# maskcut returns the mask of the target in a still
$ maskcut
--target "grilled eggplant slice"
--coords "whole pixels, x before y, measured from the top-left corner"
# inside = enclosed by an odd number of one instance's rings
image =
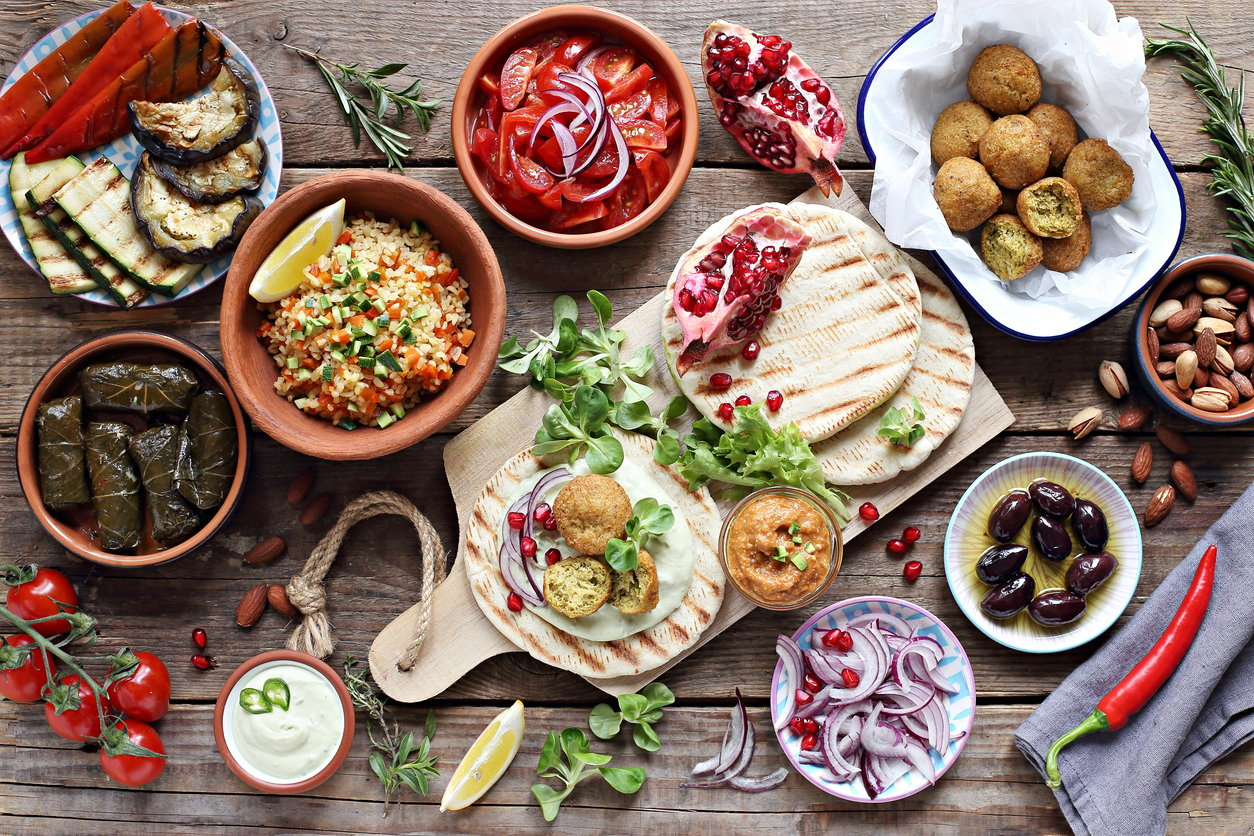
[[[247,140],[257,121],[259,109],[259,94],[255,83],[249,74],[234,59],[226,58],[210,92],[198,98],[173,103],[129,102],[130,118],[135,137],[145,149],[163,161],[178,165],[188,165],[219,157]]]
[[[233,249],[261,210],[261,202],[252,196],[238,196],[217,205],[194,202],[156,173],[151,156],[145,152],[137,165],[131,184],[131,208],[137,224],[154,249],[169,258],[188,263],[207,263]]]
[[[153,167],[157,174],[193,201],[201,203],[223,203],[242,193],[254,191],[260,187],[266,170],[267,150],[261,139],[254,139],[240,145],[218,158],[187,166],[178,166],[153,158]]]

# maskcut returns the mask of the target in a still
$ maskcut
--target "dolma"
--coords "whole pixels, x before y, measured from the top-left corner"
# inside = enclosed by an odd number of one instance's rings
[[[222,503],[233,482],[238,455],[238,438],[233,415],[227,398],[221,391],[207,390],[192,399],[180,436],[180,449],[176,479],[179,491],[185,499],[203,510],[214,508]]]
[[[91,501],[86,473],[82,421],[82,401],[80,397],[70,396],[41,403],[38,408],[37,421],[39,443],[38,450],[38,465],[41,492],[44,504],[55,511]]]
[[[96,513],[99,543],[103,549],[113,552],[135,549],[140,542],[142,520],[139,478],[128,451],[128,443],[133,434],[131,427],[120,422],[92,422],[88,425],[86,437],[86,457],[91,486],[92,502]]]
[[[197,511],[183,499],[176,486],[175,481],[179,442],[179,429],[172,425],[163,425],[148,429],[132,437],[129,442],[130,455],[137,467],[145,491],[148,511],[152,521],[152,537],[163,545],[174,545],[188,538],[199,528],[200,520]]]
[[[111,362],[88,365],[79,372],[79,380],[88,410],[116,410],[136,412],[146,415],[163,412],[185,413],[197,387],[197,379],[191,370],[179,364],[141,364],[126,362]]]

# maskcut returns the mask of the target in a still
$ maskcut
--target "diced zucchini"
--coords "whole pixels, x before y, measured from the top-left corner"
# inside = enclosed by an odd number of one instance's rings
[[[396,421],[388,412],[382,412],[377,415],[376,419],[378,427],[382,429],[387,427]]]
[[[14,157],[9,174],[10,193],[15,204],[21,225],[41,273],[48,282],[50,291],[56,294],[73,294],[87,292],[96,288],[96,283],[91,275],[81,266],[45,226],[36,214],[38,204],[32,205],[27,197],[29,191],[44,180],[56,184],[54,190],[73,178],[84,166],[75,158],[65,158],[27,166],[24,152]]]

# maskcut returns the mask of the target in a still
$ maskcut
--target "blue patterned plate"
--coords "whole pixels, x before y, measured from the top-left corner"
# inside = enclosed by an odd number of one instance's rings
[[[263,140],[267,148],[268,158],[264,181],[255,196],[267,207],[277,196],[283,156],[282,139],[276,105],[258,70],[241,50],[215,27],[215,31],[229,55],[239,62],[251,76],[257,87],[260,99],[260,111],[255,136]],[[100,14],[102,10],[84,14],[61,25],[36,42],[11,71],[0,89],[1,93],[71,36]],[[0,227],[11,245],[42,281],[36,262],[25,238],[9,188],[5,185],[0,188]],[[108,144],[78,155],[87,164],[102,156],[108,156],[129,178],[143,149],[129,132]],[[137,307],[160,305],[181,299],[217,281],[226,274],[233,252],[209,263],[176,298],[150,293]],[[101,289],[77,295],[88,301],[117,308],[116,302]],[[158,6],[173,28],[193,18],[185,12]],[[11,161],[0,161],[0,178],[7,185]]]

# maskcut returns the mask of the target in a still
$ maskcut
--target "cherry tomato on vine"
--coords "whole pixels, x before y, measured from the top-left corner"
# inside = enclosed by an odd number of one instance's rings
[[[40,699],[42,690],[48,680],[48,669],[55,675],[56,664],[36,645],[22,663],[16,667],[0,671],[0,695],[17,702],[32,702]],[[15,660],[18,648],[35,645],[34,640],[24,634],[0,638],[0,668],[9,660]]]
[[[69,611],[78,611],[78,597],[70,580],[56,569],[38,568],[32,581],[9,588],[6,599],[7,608],[22,619],[31,620],[54,615],[62,611],[58,603],[65,605]],[[66,618],[30,625],[40,634],[51,637],[70,632],[71,624]]]
[[[126,786],[136,787],[143,786],[155,780],[163,773],[167,758],[124,754],[108,754],[107,746],[100,749],[99,756],[101,767],[112,780]],[[165,754],[164,745],[157,731],[143,721],[128,719],[115,724],[114,728],[121,731],[121,735],[109,734],[121,741],[127,738],[132,745],[144,748],[161,755]]]
[[[127,653],[114,657],[107,687],[107,697],[115,709],[130,718],[150,723],[161,719],[168,711],[171,691],[169,671],[160,658],[149,652]],[[128,673],[122,673],[133,664],[133,669]],[[116,673],[123,675],[115,679]]]
[[[46,719],[54,732],[65,739],[78,742],[99,736],[101,729],[96,695],[86,683],[81,681],[77,674],[69,674],[59,681],[72,689],[76,686],[79,703],[78,707],[69,709],[58,714],[50,701],[45,703]],[[103,711],[106,716],[110,713],[111,709],[107,696],[103,701]]]

